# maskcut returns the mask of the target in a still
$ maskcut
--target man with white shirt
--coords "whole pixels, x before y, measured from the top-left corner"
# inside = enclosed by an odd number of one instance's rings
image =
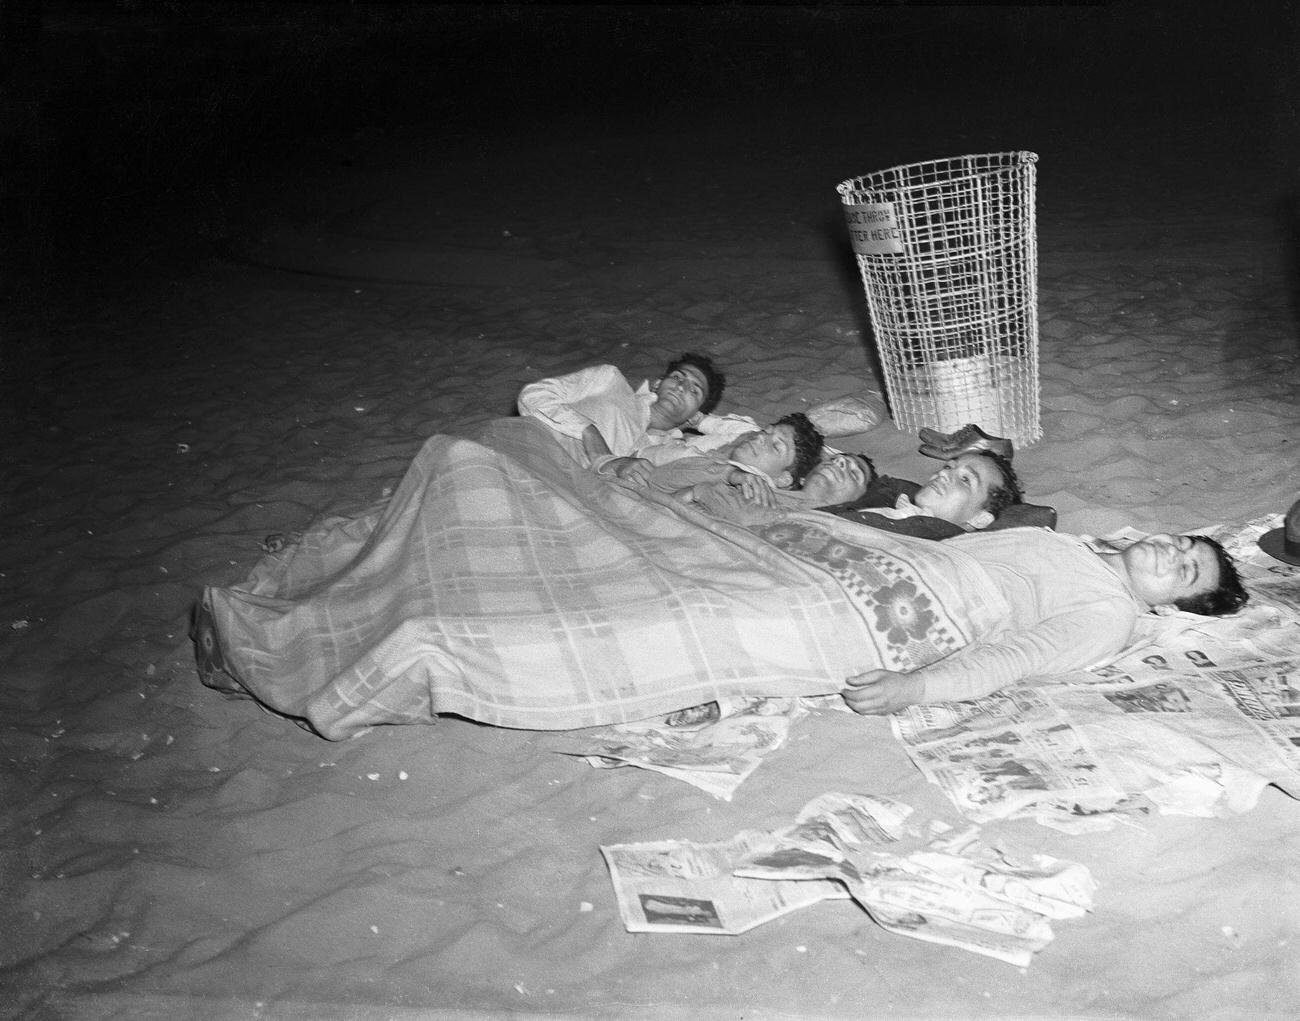
[[[518,397],[519,414],[544,422],[579,463],[592,467],[611,458],[641,457],[657,463],[714,449],[758,427],[750,418],[711,415],[725,389],[725,377],[707,356],[687,352],[668,365],[659,381],[645,381],[635,390],[620,370],[611,365],[598,365],[526,385]],[[685,435],[685,428],[693,429],[698,435]]]

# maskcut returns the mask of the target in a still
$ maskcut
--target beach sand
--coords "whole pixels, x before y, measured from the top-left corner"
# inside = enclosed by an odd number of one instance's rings
[[[1094,912],[1066,923],[1028,969],[887,934],[850,902],[821,903],[736,937],[633,935],[623,929],[599,845],[673,838],[712,840],[783,823],[823,790],[884,791],[959,822],[878,720],[817,713],[726,803],[646,770],[596,771],[564,755],[566,736],[496,730],[452,718],[333,744],[198,684],[186,628],[199,588],[242,580],[268,537],[383,498],[426,437],[510,413],[522,383],[603,361],[641,379],[684,350],[707,351],[729,370],[724,409],[765,418],[880,385],[866,308],[834,190],[840,180],[904,162],[1021,148],[1037,152],[1042,439],[1016,453],[1029,500],[1057,507],[1062,531],[1184,530],[1284,511],[1299,494],[1295,181],[1295,28],[1280,14],[1250,22],[1121,6],[1056,9],[606,11],[453,8],[387,28],[377,7],[313,13],[324,28],[300,36],[297,69],[317,85],[265,95],[240,110],[250,145],[225,121],[220,151],[175,125],[151,163],[124,147],[151,197],[92,187],[72,141],[108,137],[75,117],[44,156],[48,189],[5,213],[35,246],[10,275],[3,354],[5,441],[0,667],[0,1016],[28,1018],[371,1018],[517,1016],[783,1018],[1292,1017],[1300,1000],[1300,807],[1273,788],[1237,818],[1155,818],[1136,828],[1070,838],[1024,821],[988,826],[991,836],[1086,864],[1100,883]],[[122,114],[130,56],[180,37],[49,3],[45,46],[79,69],[98,52],[106,104]],[[883,471],[917,479],[935,466],[889,421],[840,445],[870,453]],[[132,97],[137,120],[185,94],[161,82]],[[242,37],[226,24],[194,47]],[[346,49],[346,18],[370,19]]]

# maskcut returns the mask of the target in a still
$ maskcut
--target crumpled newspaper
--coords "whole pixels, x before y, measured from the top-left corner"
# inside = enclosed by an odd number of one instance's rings
[[[727,698],[675,713],[668,717],[604,728],[589,734],[590,743],[581,750],[561,753],[581,757],[597,769],[633,766],[651,770],[690,784],[722,800],[729,801],[740,784],[760,765],[764,757],[785,743],[792,723],[808,712],[799,698]]]

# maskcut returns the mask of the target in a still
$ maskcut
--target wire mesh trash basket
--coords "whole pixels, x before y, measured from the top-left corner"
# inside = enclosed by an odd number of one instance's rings
[[[895,167],[845,181],[838,186],[871,317],[895,425],[908,432],[927,427],[949,433],[970,422],[1022,446],[1040,438],[1038,361],[1037,250],[1035,207],[1036,153],[1024,151],[963,156]]]

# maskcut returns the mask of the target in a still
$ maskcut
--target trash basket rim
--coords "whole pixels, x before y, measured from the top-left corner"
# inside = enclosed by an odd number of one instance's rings
[[[847,200],[851,193],[884,192],[897,194],[948,186],[959,182],[992,175],[1011,169],[1035,164],[1039,158],[1037,153],[1029,150],[1009,150],[1000,152],[968,154],[901,164],[873,171],[846,179],[837,186],[838,193]],[[1000,160],[1000,164],[978,169],[970,169],[947,178],[911,183],[884,184],[869,186],[862,183],[890,175],[916,171],[948,164],[960,165],[973,160]]]

